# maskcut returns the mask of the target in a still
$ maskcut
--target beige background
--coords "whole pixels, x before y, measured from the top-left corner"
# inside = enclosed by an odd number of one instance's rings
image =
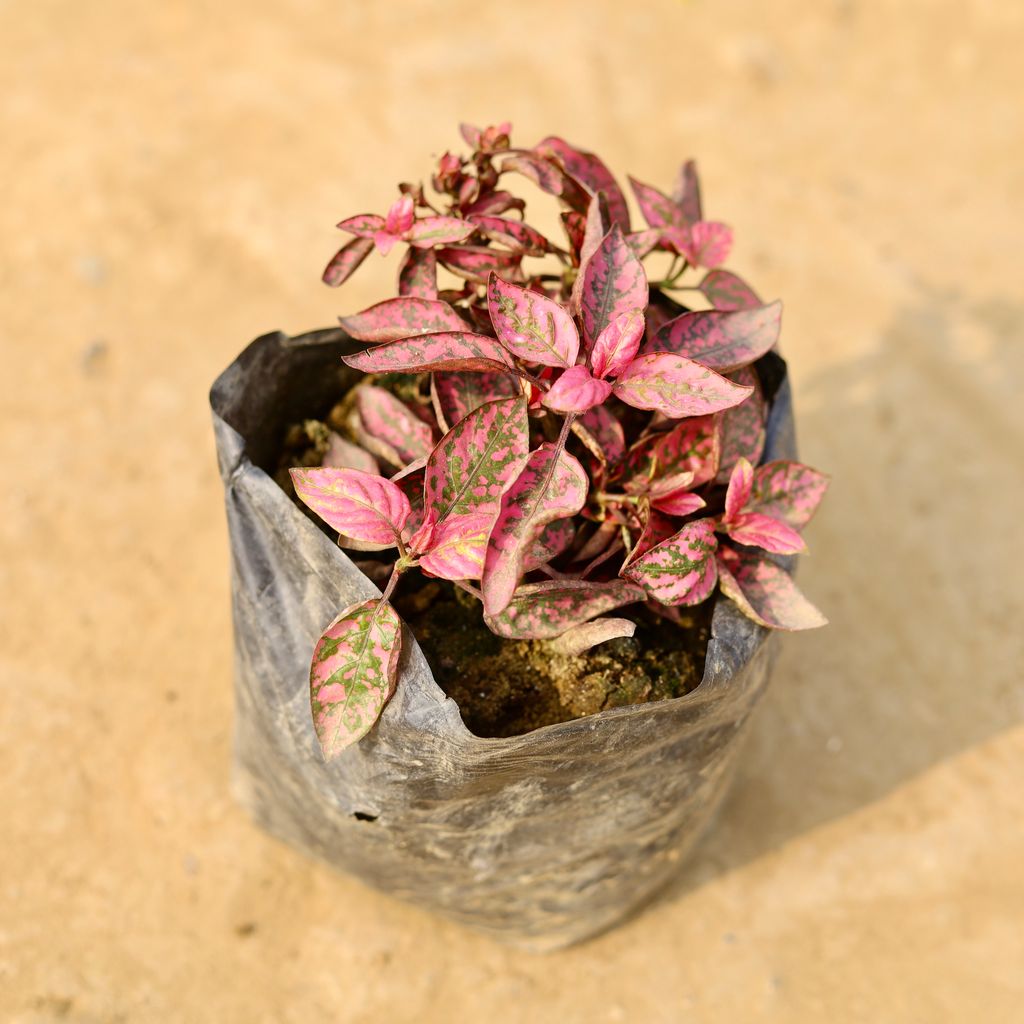
[[[840,0],[406,3],[236,2],[84,3],[31,1],[0,4],[0,261],[2,376],[0,808],[0,1021],[678,1022],[1024,1021],[1024,657],[1022,635],[1024,297],[1021,280],[1024,7],[1017,3]],[[227,792],[231,711],[226,541],[204,393],[215,375],[258,332],[318,327],[383,295],[396,265],[377,261],[340,294],[317,283],[343,214],[384,209],[397,179],[426,173],[433,153],[458,144],[455,122],[507,118],[527,145],[551,131],[601,151],[617,170],[668,184],[680,158],[700,156],[709,215],[731,221],[739,238],[732,266],[786,305],[784,343],[796,383],[804,457],[836,477],[829,504],[813,527],[802,585],[833,619],[829,630],[789,638],[736,788],[717,829],[673,890],[639,918],[586,946],[543,959],[510,952],[314,865],[253,829]]]

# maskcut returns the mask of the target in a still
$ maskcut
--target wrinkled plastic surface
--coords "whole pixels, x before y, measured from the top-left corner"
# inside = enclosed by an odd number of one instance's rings
[[[323,763],[315,737],[308,703],[308,669],[313,643],[340,608],[379,592],[264,471],[273,464],[285,424],[304,418],[338,394],[340,355],[353,345],[340,331],[321,331],[295,338],[275,333],[255,340],[213,385],[211,401],[230,532],[236,664],[235,784],[239,797],[260,824],[272,833],[381,889],[526,949],[545,950],[565,946],[607,928],[645,901],[676,872],[723,797],[749,716],[767,682],[777,639],[718,599],[703,681],[692,693],[670,700],[619,708],[510,738],[478,738],[465,728],[455,703],[439,689],[415,640],[406,629],[399,685],[375,729],[331,764]],[[766,459],[795,456],[788,384],[783,380],[772,407]]]

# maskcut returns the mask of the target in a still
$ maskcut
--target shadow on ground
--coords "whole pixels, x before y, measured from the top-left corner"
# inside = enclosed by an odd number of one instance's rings
[[[998,576],[1020,571],[1019,555],[1024,546],[1021,464],[1024,424],[1016,383],[1024,378],[1024,307],[998,301],[979,307],[924,294],[920,303],[904,309],[864,358],[805,381],[796,396],[802,458],[833,474],[832,491],[810,535],[812,554],[800,568],[801,585],[832,619],[829,628],[785,639],[771,688],[758,709],[739,776],[712,832],[663,899],[672,899],[817,827],[876,801],[925,770],[1024,720],[1024,644],[1020,587],[1007,587]]]

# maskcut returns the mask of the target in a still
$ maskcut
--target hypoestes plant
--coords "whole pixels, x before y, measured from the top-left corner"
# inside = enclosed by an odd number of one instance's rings
[[[436,198],[428,199],[422,186],[405,184],[387,214],[350,217],[338,226],[355,237],[329,263],[323,279],[337,286],[373,251],[407,245],[398,274],[398,295],[340,321],[348,334],[370,346],[345,361],[367,375],[351,394],[348,439],[337,437],[322,468],[292,470],[297,495],[338,533],[342,547],[395,553],[384,595],[342,610],[315,646],[311,674],[312,716],[325,757],[330,758],[370,730],[396,685],[402,626],[389,601],[400,575],[411,570],[451,581],[480,600],[486,625],[501,638],[553,640],[562,652],[579,653],[605,640],[634,634],[634,622],[605,613],[644,602],[671,620],[677,607],[705,602],[717,588],[762,626],[796,631],[825,623],[774,556],[803,551],[801,533],[828,486],[824,475],[793,461],[762,464],[768,400],[756,365],[779,341],[781,305],[763,303],[742,279],[717,267],[727,258],[733,237],[726,225],[704,220],[696,169],[687,162],[672,197],[630,178],[646,226],[634,231],[624,194],[601,159],[552,136],[529,149],[511,148],[508,124],[482,130],[463,125],[470,156],[443,155],[431,179]],[[564,238],[552,240],[523,220],[525,203],[506,187],[518,174],[559,199]],[[711,308],[689,310],[668,295],[689,292]],[[666,265],[650,278],[644,260]]]

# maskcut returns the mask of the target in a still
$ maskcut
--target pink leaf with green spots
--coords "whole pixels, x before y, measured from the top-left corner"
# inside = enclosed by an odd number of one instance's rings
[[[640,504],[638,511],[640,534],[623,565],[623,572],[630,564],[648,551],[676,534],[680,528],[675,519],[654,509],[645,499]]]
[[[725,498],[724,509],[724,521],[728,521],[736,517],[743,509],[749,500],[752,491],[754,475],[752,465],[748,459],[740,457],[737,461],[731,473]]]
[[[529,255],[541,256],[551,248],[549,242],[539,231],[520,221],[512,220],[496,216],[478,215],[470,215],[469,219],[477,230],[493,241]]]
[[[612,222],[617,223],[624,233],[629,231],[630,225],[629,211],[625,196],[608,167],[593,153],[578,149],[560,138],[550,135],[533,148],[543,156],[556,158],[570,175],[589,189],[591,196],[601,191],[606,199]]]
[[[703,219],[700,187],[696,163],[692,160],[687,160],[680,169],[673,194],[673,199],[679,207],[685,223],[696,223]]]
[[[556,653],[571,656],[576,656],[600,644],[613,639],[633,637],[636,629],[635,623],[629,620],[620,618],[600,618],[570,628],[560,636],[549,642],[551,650]]]
[[[474,227],[471,223],[454,217],[442,216],[429,216],[417,220],[407,232],[405,236],[411,246],[422,248],[431,248],[438,245],[444,245],[463,241],[473,233]]]
[[[658,246],[661,236],[660,229],[647,229],[631,233],[625,236],[626,242],[637,258],[641,259],[646,256]]]
[[[761,300],[751,287],[735,274],[728,271],[718,269],[711,271],[703,278],[698,287],[715,309],[723,311],[731,311],[749,309],[762,306]]]
[[[591,351],[591,363],[594,375],[601,378],[618,376],[636,356],[644,335],[645,323],[643,311],[638,308],[621,313],[608,323],[597,337]]]
[[[362,238],[373,239],[374,235],[385,228],[385,219],[379,215],[367,214],[362,214],[345,219],[337,224],[337,228]]]
[[[685,223],[679,205],[655,187],[645,184],[630,176],[629,182],[645,219],[650,227],[655,228],[681,226]]]
[[[695,605],[706,599],[714,588],[717,578],[715,552],[717,545],[713,519],[706,518],[689,523],[671,537],[651,548],[630,563],[623,573],[625,577],[641,585],[652,598],[665,605]]]
[[[588,479],[582,467],[572,455],[546,442],[529,455],[521,471],[502,496],[497,519],[487,551],[482,579],[482,588],[485,612],[492,616],[501,613],[511,600],[522,573],[522,568],[528,553],[547,523],[577,514],[586,502]]]
[[[502,344],[510,351],[523,360],[548,366],[569,367],[574,365],[579,349],[579,336],[569,312],[559,303],[536,292],[511,284],[492,274],[488,283],[488,308],[495,331]]]
[[[565,551],[575,538],[575,525],[571,519],[564,519],[550,523],[545,527],[525,558],[523,565],[523,572],[527,573],[550,562]]]
[[[383,478],[351,469],[319,468],[293,468],[290,473],[296,493],[303,502],[331,527],[350,538],[374,544],[395,544],[411,512],[409,500],[397,485]]]
[[[409,247],[400,268],[398,285],[400,296],[418,298],[428,300],[437,300],[437,264],[436,255],[432,249]]]
[[[667,352],[679,355],[721,372],[733,370],[755,361],[771,349],[777,342],[781,327],[781,302],[748,310],[687,312],[663,325],[644,347],[645,353]]]
[[[486,281],[489,274],[498,271],[509,273],[520,264],[523,253],[519,251],[508,250],[477,246],[460,246],[444,248],[437,251],[438,260],[452,272],[473,282],[482,283]]]
[[[520,390],[513,379],[506,374],[484,372],[478,373],[459,373],[439,371],[433,374],[431,380],[431,398],[439,424],[446,431],[486,402],[518,395]]]
[[[382,453],[387,460],[397,465],[403,466],[428,456],[433,446],[434,435],[430,426],[414,414],[401,400],[385,389],[370,385],[363,384],[355,389],[355,405],[358,412],[360,424],[366,435],[385,446],[386,450]],[[390,457],[390,452],[395,452],[397,459]]]
[[[806,545],[798,532],[786,523],[757,512],[741,512],[722,524],[722,528],[736,543],[761,548],[769,552],[780,554],[795,554],[806,550]]]
[[[432,523],[443,523],[447,518],[483,514],[489,515],[492,523],[497,514],[503,493],[522,468],[529,448],[528,424],[525,398],[517,397],[489,402],[479,407],[458,423],[441,439],[427,460],[424,488],[424,503]]]
[[[329,761],[365,735],[377,721],[397,682],[397,670],[401,647],[401,623],[391,606],[377,597],[347,608],[328,626],[315,646],[310,673],[310,696],[314,728],[325,760]]]
[[[719,550],[718,559],[719,576],[722,592],[737,604],[742,612],[762,626],[793,631],[820,627],[828,621],[797,588],[789,574],[769,558],[752,551],[737,551],[724,547]]]
[[[387,342],[433,333],[465,330],[467,324],[447,302],[409,296],[403,296],[380,302],[359,313],[340,318],[341,326],[353,339],[377,343]]]
[[[609,382],[593,377],[588,369],[582,365],[576,365],[564,371],[543,398],[543,405],[554,410],[565,413],[574,412],[583,412],[603,403],[611,394],[612,386]]]
[[[656,434],[636,443],[630,450],[625,468],[632,480],[627,483],[627,491],[649,490],[650,481],[678,476],[682,473],[691,473],[694,488],[714,479],[718,468],[719,451],[718,430],[713,416],[687,418],[667,432]]]
[[[753,389],[743,402],[725,411],[720,418],[721,453],[716,483],[726,484],[738,459],[745,456],[753,466],[758,463],[764,450],[766,435],[765,428],[767,409],[756,373],[749,366],[732,373],[731,378],[737,383]]]
[[[811,519],[829,485],[829,477],[805,465],[793,461],[779,460],[759,467],[755,470],[752,491],[749,501],[749,510],[765,514],[781,521],[798,530],[803,528]]]
[[[586,337],[592,342],[619,315],[634,309],[642,309],[647,306],[648,284],[643,266],[627,244],[618,225],[614,225],[601,242],[583,271],[584,280],[580,299],[581,313]]]
[[[343,361],[352,367],[368,373],[421,372],[441,370],[460,371],[486,371],[505,370],[513,364],[507,351],[494,339],[481,335],[461,331],[438,333],[387,343],[365,351],[343,357]]]
[[[738,404],[750,393],[750,389],[736,384],[700,364],[676,355],[665,353],[639,355],[624,371],[614,385],[614,395],[635,408],[656,410],[672,418],[703,415],[720,411]]]
[[[581,308],[586,269],[611,227],[611,219],[603,193],[598,193],[590,199],[578,252],[579,267],[571,292],[570,307],[574,314],[578,315]],[[579,217],[579,213],[570,216]]]
[[[448,580],[475,580],[480,578],[489,535],[493,525],[494,515],[490,513],[451,517],[433,526],[430,533],[427,552],[420,557],[419,567],[431,575]]]
[[[322,465],[327,468],[345,468],[358,470],[370,474],[379,475],[379,465],[373,455],[359,446],[350,442],[335,432],[331,432],[328,439],[328,446],[322,461]]]
[[[554,639],[571,628],[606,612],[644,599],[644,592],[638,587],[622,580],[600,583],[578,580],[554,580],[520,585],[507,605],[500,613],[485,614],[485,620],[490,629],[498,635],[510,639]]]
[[[346,281],[365,260],[373,248],[372,239],[358,237],[351,240],[334,255],[324,270],[322,277],[323,282],[332,287],[337,287]]]

